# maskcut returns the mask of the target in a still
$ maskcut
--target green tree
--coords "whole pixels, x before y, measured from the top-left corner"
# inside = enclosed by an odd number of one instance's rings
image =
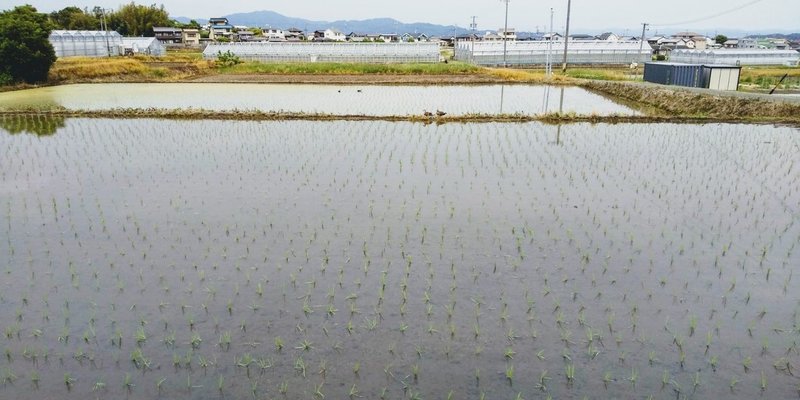
[[[188,22],[190,23],[175,25],[178,27],[185,29],[201,29],[201,28],[200,24],[195,20],[193,19]]]
[[[59,29],[74,30],[97,30],[100,26],[100,22],[96,15],[85,10],[81,10],[79,7],[70,6],[58,11],[51,12],[49,16],[55,27]]]
[[[0,13],[0,84],[5,84],[17,82],[25,82],[32,83],[46,81],[49,70],[56,59],[55,52],[48,39],[50,33],[52,29],[52,24],[46,14],[38,13],[36,9],[30,5],[16,6],[13,10],[4,11]]]
[[[169,17],[168,12],[164,9],[163,5],[159,6],[153,4],[149,6],[138,5],[134,2],[123,5],[120,9],[107,15],[109,22],[109,26],[124,36],[154,36],[153,27],[164,26],[172,26],[173,24]]]
[[[717,34],[714,39],[717,44],[724,44],[728,39],[728,37],[724,35],[720,34]]]

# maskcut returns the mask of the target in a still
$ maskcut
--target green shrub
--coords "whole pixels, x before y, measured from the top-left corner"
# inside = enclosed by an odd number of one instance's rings
[[[237,55],[234,54],[229,50],[225,52],[220,51],[218,52],[216,64],[221,67],[228,67],[243,63]]]

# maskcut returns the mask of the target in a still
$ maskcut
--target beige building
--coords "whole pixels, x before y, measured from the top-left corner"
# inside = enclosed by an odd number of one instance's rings
[[[182,29],[182,41],[185,46],[199,46],[200,40],[200,34],[198,29]]]

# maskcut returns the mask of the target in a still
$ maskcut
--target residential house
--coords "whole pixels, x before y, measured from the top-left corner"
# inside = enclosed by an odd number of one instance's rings
[[[739,40],[734,38],[731,38],[722,43],[723,48],[731,49],[735,48],[739,48]]]
[[[658,36],[647,39],[648,44],[650,45],[656,55],[668,55],[672,50],[681,49],[694,49],[695,43],[693,40],[684,38],[664,37]]]
[[[708,40],[705,36],[695,32],[687,31],[678,32],[670,36],[675,39],[682,39],[686,44],[686,48],[690,49],[703,50],[707,49],[708,45]]]
[[[352,32],[346,35],[346,40],[349,42],[363,42],[368,40],[367,35],[362,33]]]
[[[685,31],[681,32],[678,32],[670,36],[673,38],[684,39],[685,39],[689,40],[698,37],[702,37],[702,35],[698,33],[689,31]]]
[[[611,32],[606,32],[602,34],[597,36],[596,37],[597,40],[605,41],[616,42],[621,40],[621,37]]]
[[[428,41],[434,43],[438,43],[440,47],[444,47],[448,45],[448,42],[444,39],[438,36],[432,36],[430,37],[429,37]]]
[[[181,43],[183,40],[182,35],[182,31],[180,28],[168,27],[153,27],[154,37],[159,41],[164,44],[172,44]]]
[[[376,34],[367,34],[365,37],[365,41],[370,41],[375,42],[379,40],[380,39],[380,35]]]
[[[292,27],[288,29],[284,30],[284,36],[287,41],[299,41],[306,40],[306,35],[301,29]]]
[[[380,34],[378,39],[388,43],[389,42],[399,42],[400,40],[400,35],[392,33],[383,33],[385,34]]]
[[[262,30],[262,35],[267,38],[268,41],[273,42],[282,42],[287,40],[285,31],[281,29],[267,27]]]
[[[346,41],[346,35],[340,31],[333,29],[327,29],[325,30],[315,30],[314,35],[313,41],[326,41],[328,42],[333,41],[339,41],[343,42]]]
[[[338,30],[334,29],[329,29],[325,30],[325,38],[333,41],[342,42],[346,41],[346,37],[344,33]]]
[[[502,37],[498,34],[493,32],[486,31],[482,38],[483,41],[501,41]]]
[[[543,33],[536,32],[534,33],[518,33],[517,38],[518,41],[543,41]]]
[[[463,42],[480,41],[481,37],[476,34],[470,33],[469,34],[465,34],[457,35],[455,39],[457,43],[458,42]]]
[[[216,41],[216,40],[223,39],[230,40],[233,35],[233,31],[234,27],[230,25],[227,18],[209,18],[209,39]]]
[[[777,50],[785,50],[790,49],[790,47],[787,39],[770,39],[770,43],[771,42],[773,47]]]
[[[200,34],[198,29],[187,28],[182,30],[182,41],[185,46],[199,46],[200,42]]]
[[[558,41],[563,40],[563,36],[558,33],[546,33],[542,35],[542,39],[545,40],[550,41],[550,40],[554,41]]]
[[[596,40],[595,36],[586,34],[573,34],[569,36],[570,40],[577,41],[583,41]]]
[[[515,28],[511,28],[503,29],[505,28],[502,28],[498,29],[497,33],[501,38],[501,40],[512,41],[516,41],[517,39],[517,35],[515,31]]]
[[[421,33],[415,36],[415,40],[418,42],[428,42],[429,40],[429,39],[428,35]]]
[[[758,42],[756,39],[752,38],[740,38],[738,44],[738,48],[749,49],[753,49],[758,48]]]
[[[233,36],[233,38],[237,40],[237,41],[244,42],[254,41],[255,33],[249,30],[238,30]]]

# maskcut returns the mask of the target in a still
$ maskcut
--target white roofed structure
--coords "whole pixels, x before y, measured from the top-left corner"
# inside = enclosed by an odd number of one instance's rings
[[[118,46],[122,44],[122,38],[120,34],[114,31],[88,31],[66,30],[53,30],[49,36],[49,40],[55,51],[57,57],[107,57],[117,54]]]

